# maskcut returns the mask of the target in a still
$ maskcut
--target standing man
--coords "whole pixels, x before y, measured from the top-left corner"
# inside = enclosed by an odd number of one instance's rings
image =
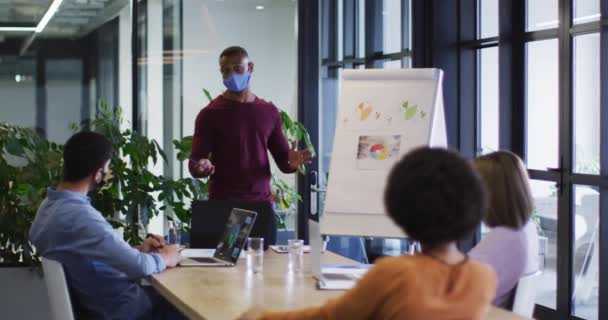
[[[302,164],[310,164],[312,157],[308,150],[296,151],[297,142],[293,142],[291,150],[282,131],[282,123],[280,113],[274,105],[256,96],[251,90],[250,81],[255,65],[250,61],[247,51],[241,47],[233,46],[224,50],[219,57],[220,71],[227,90],[215,99],[206,107],[200,111],[196,119],[189,169],[193,177],[201,178],[210,177],[209,198],[213,200],[271,200],[271,190],[270,185],[271,175],[268,151],[271,153],[279,169],[285,173],[294,173]]]

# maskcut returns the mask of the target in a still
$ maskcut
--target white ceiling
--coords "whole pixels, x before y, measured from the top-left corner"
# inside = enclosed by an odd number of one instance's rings
[[[37,38],[78,38],[95,29],[115,16],[123,8],[129,4],[129,0],[64,0],[56,13],[50,21],[43,32],[37,35]],[[53,0],[0,0],[0,25],[9,27],[11,23],[31,23],[34,27],[45,13]],[[11,37],[28,37],[32,34],[28,32],[0,32],[0,36]]]

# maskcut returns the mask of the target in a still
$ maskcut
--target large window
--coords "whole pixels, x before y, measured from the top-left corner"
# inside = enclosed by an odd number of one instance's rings
[[[0,109],[0,121],[35,130],[52,142],[63,144],[72,135],[71,124],[86,125],[94,115],[98,99],[103,99],[111,105],[117,105],[118,81],[118,36],[119,20],[113,18],[120,8],[108,9],[107,4],[79,3],[65,2],[58,10],[40,34],[29,31],[10,31],[0,30],[0,95],[2,102]],[[0,15],[3,27],[36,25],[49,6],[49,1],[13,1],[0,5]]]
[[[525,80],[526,88],[525,103],[526,123],[525,127],[526,146],[525,157],[528,168],[537,170],[541,172],[558,168],[560,163],[559,136],[559,76],[560,66],[558,57],[559,40],[555,39],[550,39],[527,42],[525,46]],[[535,213],[540,224],[544,265],[543,273],[537,289],[539,293],[536,300],[539,305],[555,309],[557,302],[557,281],[562,280],[557,276],[558,254],[558,223],[559,219],[558,204],[558,191],[559,186],[556,182],[532,180],[532,191],[535,196]]]
[[[473,95],[477,106],[475,115],[477,154],[500,149],[512,149],[524,159],[529,170],[534,201],[534,218],[540,231],[540,254],[542,274],[537,282],[536,311],[535,316],[541,319],[564,318],[597,319],[608,311],[600,307],[600,272],[599,227],[601,218],[608,214],[599,210],[605,187],[603,182],[608,164],[602,162],[600,147],[608,138],[600,135],[603,126],[608,126],[602,120],[603,107],[600,102],[601,89],[608,81],[601,73],[602,57],[600,51],[606,18],[600,15],[600,4],[607,6],[608,0],[538,0],[516,1],[490,0],[464,0],[462,9],[468,4],[476,6],[477,15],[473,20],[465,10],[461,12],[461,26],[476,24],[476,37],[468,37],[464,28],[460,52],[464,60],[468,52],[475,49],[475,91],[467,91],[467,83],[461,84],[463,95]],[[472,70],[462,68],[460,77],[465,79]]]
[[[479,93],[479,105],[478,109],[479,115],[479,124],[481,133],[479,143],[481,148],[480,153],[486,153],[498,150],[499,142],[499,121],[498,98],[498,47],[493,47],[478,49],[478,65],[479,81],[478,85]]]
[[[526,133],[526,158],[528,168],[542,170],[558,167],[559,163],[558,159],[559,133],[558,127],[559,123],[558,86],[559,74],[558,51],[558,40],[554,39],[544,40],[526,43],[526,116],[527,120]]]
[[[475,50],[477,82],[475,87],[477,102],[476,109],[477,117],[476,122],[480,133],[476,143],[476,154],[487,153],[498,150],[499,146],[499,120],[498,97],[498,42],[495,40],[498,35],[498,0],[477,0],[477,9],[478,13],[476,33],[474,44],[465,50]]]

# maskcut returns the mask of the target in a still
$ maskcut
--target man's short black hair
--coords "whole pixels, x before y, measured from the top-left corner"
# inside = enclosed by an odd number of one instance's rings
[[[459,240],[471,234],[481,221],[486,205],[485,196],[481,180],[469,161],[457,153],[446,149],[424,147],[414,150],[406,155],[395,165],[390,174],[384,196],[385,205],[389,215],[406,233],[409,237],[420,242],[424,247],[431,248],[450,242]]]
[[[249,57],[247,52],[243,47],[237,46],[232,46],[223,50],[219,57],[220,59],[223,57],[230,57],[236,55],[240,55],[240,57]]]
[[[107,138],[100,134],[93,132],[81,132],[72,136],[65,145],[63,151],[63,180],[69,182],[76,182],[80,181],[94,173],[103,167],[106,162],[112,158],[112,144]]]

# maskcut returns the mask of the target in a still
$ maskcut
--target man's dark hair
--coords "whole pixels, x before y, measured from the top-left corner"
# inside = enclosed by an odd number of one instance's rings
[[[94,173],[103,167],[106,162],[112,158],[112,144],[107,138],[100,134],[92,132],[81,132],[72,136],[65,145],[63,151],[63,180],[69,182],[78,182]]]
[[[220,59],[223,57],[230,57],[236,55],[240,55],[240,57],[248,57],[248,55],[247,51],[243,48],[239,46],[232,46],[223,50],[219,57]]]
[[[427,249],[436,247],[449,242],[460,240],[471,234],[481,221],[486,205],[484,190],[480,179],[469,161],[457,153],[444,149],[423,147],[412,151],[406,155],[395,165],[390,174],[384,196],[385,205],[389,215],[397,225],[401,227],[409,237],[420,242]]]

